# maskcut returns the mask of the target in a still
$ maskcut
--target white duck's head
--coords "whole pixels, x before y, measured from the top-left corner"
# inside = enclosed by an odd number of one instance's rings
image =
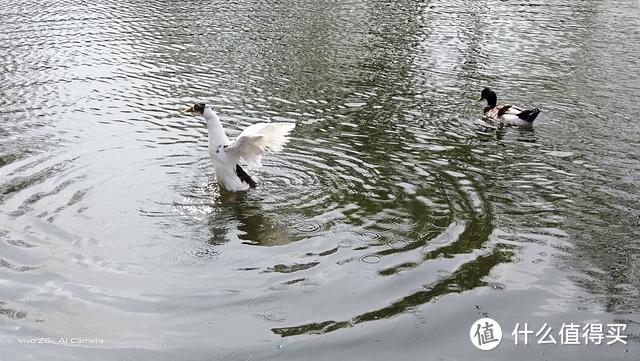
[[[205,103],[194,103],[193,105],[188,107],[184,109],[184,113],[185,112],[193,114],[202,115],[206,122],[209,134],[209,140],[212,145],[226,145],[229,141],[225,133],[221,123],[216,113],[210,106]]]
[[[193,105],[188,107],[184,109],[184,112],[191,113],[199,114],[200,115],[204,114],[205,108],[209,107],[204,103],[194,103]]]

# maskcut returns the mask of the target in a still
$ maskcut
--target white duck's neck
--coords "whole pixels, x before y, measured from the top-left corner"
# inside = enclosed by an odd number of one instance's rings
[[[216,113],[207,105],[204,110],[203,115],[206,121],[208,130],[209,143],[212,148],[216,147],[220,145],[227,145],[229,141],[225,133],[221,123]]]

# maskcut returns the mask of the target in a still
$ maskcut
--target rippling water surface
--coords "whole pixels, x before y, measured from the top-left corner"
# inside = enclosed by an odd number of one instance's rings
[[[640,131],[637,102],[640,91],[640,4],[636,1],[310,1],[0,1],[0,341],[3,360],[340,360],[559,359],[638,360],[640,336]],[[217,110],[230,136],[257,121],[293,122],[297,127],[285,152],[265,158],[258,189],[240,195],[220,191],[208,156],[206,127],[201,119],[182,115],[178,109],[195,101],[206,101]],[[557,332],[563,322],[627,323],[628,344],[605,346],[515,345],[511,331],[517,322],[539,327],[547,321]],[[500,99],[544,109],[534,130],[495,130],[479,121],[482,106],[473,101],[486,84],[497,90]],[[485,315],[503,324],[504,343],[491,353],[477,351],[468,340],[470,324]],[[102,339],[102,344],[20,344],[23,337],[74,337]]]

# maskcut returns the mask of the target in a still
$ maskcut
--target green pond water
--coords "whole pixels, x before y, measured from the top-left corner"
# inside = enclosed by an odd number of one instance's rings
[[[0,360],[400,360],[638,360],[640,351],[640,71],[640,5],[639,1],[462,1],[278,1],[44,1],[0,0]],[[184,115],[179,109],[197,101],[207,102],[217,111],[230,137],[257,121],[295,122],[296,127],[285,151],[264,158],[257,189],[238,195],[219,189],[208,153],[204,119]],[[626,324],[627,344],[575,346],[563,345],[516,344],[512,331],[518,322],[537,331],[547,322],[559,344],[561,324]],[[532,130],[496,129],[480,121],[483,105],[474,101],[486,85],[497,91],[499,101],[543,109]],[[469,334],[472,323],[483,316],[495,319],[503,328],[503,342],[491,352],[473,347]],[[50,341],[34,345],[24,340],[39,338]],[[71,342],[73,337],[97,342]]]

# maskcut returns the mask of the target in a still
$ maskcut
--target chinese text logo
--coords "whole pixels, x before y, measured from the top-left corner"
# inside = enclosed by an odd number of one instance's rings
[[[502,339],[502,330],[498,322],[490,318],[483,318],[474,322],[470,330],[470,338],[475,347],[481,350],[491,350],[498,346]]]

